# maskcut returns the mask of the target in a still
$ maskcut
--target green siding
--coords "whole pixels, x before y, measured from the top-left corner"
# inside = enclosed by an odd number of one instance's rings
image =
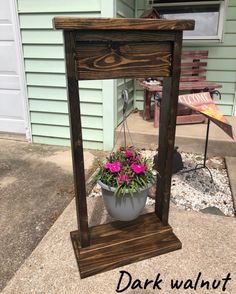
[[[24,58],[27,59],[60,59],[64,60],[64,52],[63,45],[49,45],[40,44],[36,45],[23,45],[23,50]],[[48,68],[49,73],[50,72],[50,68]]]
[[[58,126],[42,124],[43,125],[37,124],[33,124],[32,127],[32,134],[35,135],[41,136],[58,137],[69,139],[70,137],[70,131],[69,127],[63,126]],[[103,135],[102,130],[94,130],[83,128],[83,137],[85,141],[89,140],[94,141],[101,142],[103,137]]]
[[[136,0],[136,17],[138,17],[143,13],[146,8],[147,10],[147,4],[146,6],[147,2],[146,0]]]
[[[116,5],[116,17],[121,18],[134,18],[135,16],[135,0],[117,0]],[[115,124],[116,126],[120,124],[122,122],[123,116],[122,109],[123,111],[123,102],[121,98],[121,93],[122,91],[125,87],[124,83],[124,79],[118,79],[116,82],[117,87],[116,94],[116,102],[115,109],[116,113],[115,120]],[[134,80],[130,79],[126,79],[126,86],[128,90],[129,94],[129,103],[127,113],[128,111],[128,113],[132,111],[134,107]]]
[[[52,125],[65,126],[69,126],[69,119],[67,114],[56,113],[36,112],[32,111],[31,114],[31,122],[35,124],[45,124]],[[103,125],[102,121],[102,117],[97,116],[93,116],[83,115],[82,118],[82,123],[85,128],[89,128],[94,129],[92,128],[102,129]]]
[[[65,67],[64,60],[50,60],[32,59],[26,59],[25,62],[25,70],[28,74],[29,72],[33,73],[35,72],[38,73],[47,73],[49,67],[51,73],[65,73]]]
[[[54,137],[42,136],[36,136],[34,135],[32,136],[34,144],[35,143],[44,144],[58,145],[65,146],[70,146],[70,140],[68,139],[64,139],[60,137],[56,138],[58,137],[52,136]],[[103,143],[99,142],[91,141],[84,141],[83,143],[83,147],[85,148],[102,150],[103,148]]]
[[[234,109],[236,93],[235,91],[236,89],[236,0],[228,1],[228,6],[226,9],[225,21],[224,26],[224,31],[223,42],[205,42],[195,41],[194,43],[190,43],[184,42],[184,46],[183,49],[190,50],[209,50],[208,68],[207,75],[207,80],[219,83],[223,85],[223,88],[220,90],[222,94],[222,100],[220,101],[217,99],[215,100],[223,114],[228,115],[234,114]],[[138,86],[135,97],[135,106],[142,109],[143,105],[143,92]],[[144,11],[145,7],[145,1],[141,0],[137,0],[137,17]]]
[[[22,42],[24,45],[27,44],[63,44],[63,40],[62,33],[59,31],[43,30],[39,30],[35,31],[31,30],[24,30],[26,31],[22,31]]]
[[[64,16],[65,14],[68,16],[91,17],[97,17],[101,16],[100,11],[96,11],[98,12],[90,12],[92,13],[85,12],[67,13],[69,12],[58,13],[42,14],[29,13],[25,14],[21,13],[19,18],[20,20],[22,30],[23,29],[30,29],[28,30],[38,29],[41,31],[47,29],[51,30],[52,28],[52,20],[55,16],[55,14],[58,16]],[[68,0],[68,5],[70,5],[69,1]],[[39,12],[40,11],[36,12],[39,13]]]
[[[117,0],[116,11],[116,13],[117,17],[126,18],[134,18],[135,16],[135,0]]]
[[[101,10],[101,1],[99,0],[91,0],[87,1],[75,0],[71,0],[67,1],[63,0],[50,0],[44,1],[30,0],[18,0],[18,7],[19,13],[60,13],[75,12],[73,13],[82,12],[100,12]]]
[[[53,17],[63,15],[85,17],[114,17],[114,1],[94,0],[85,1],[71,0],[67,1],[61,0],[49,0],[45,1],[27,0],[18,0],[18,9],[25,67],[29,104],[30,116],[33,142],[39,143],[65,145],[70,145],[70,140],[69,123],[65,71],[64,52],[62,32],[53,30],[52,21]],[[107,123],[107,119],[115,120],[110,115],[105,113],[107,105],[107,99],[114,98],[114,93],[109,93],[112,88],[109,83],[101,81],[83,81],[79,83],[84,146],[87,148],[104,149],[109,149],[113,143],[112,136],[114,129],[113,123]],[[113,103],[110,103],[110,107],[113,107]]]
[[[121,123],[123,118],[123,101],[121,97],[122,90],[125,88],[127,88],[129,95],[129,101],[127,113],[128,113],[133,110],[134,100],[134,81],[131,79],[127,79],[126,82],[126,87],[123,79],[118,79],[117,82],[117,123],[116,123],[117,125]]]
[[[51,112],[54,113],[68,113],[67,101],[58,101],[48,100],[42,99],[44,100],[34,99],[30,99],[29,102],[29,106],[31,111]],[[103,109],[101,104],[89,103],[82,103],[81,101],[81,114],[83,115],[87,115],[102,116],[103,114]]]

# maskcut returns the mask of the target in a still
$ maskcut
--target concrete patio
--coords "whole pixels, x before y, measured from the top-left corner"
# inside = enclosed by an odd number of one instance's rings
[[[236,218],[178,210],[172,203],[170,213],[170,223],[183,245],[182,250],[136,263],[101,274],[81,280],[70,240],[69,233],[77,228],[72,179],[71,156],[69,148],[33,144],[29,144],[20,138],[10,137],[0,139],[0,158],[1,162],[0,185],[0,217],[1,235],[0,242],[1,248],[0,261],[1,265],[0,269],[2,293],[70,293],[115,293],[120,275],[119,270],[126,270],[136,279],[154,279],[159,272],[163,280],[161,293],[182,293],[181,290],[170,289],[170,279],[188,280],[197,278],[198,272],[202,272],[202,278],[211,282],[215,279],[222,280],[230,272],[232,280],[228,282],[225,293],[234,293],[236,288],[236,281],[233,277],[236,273]],[[88,198],[89,225],[101,224],[110,220],[106,212],[100,197]],[[198,145],[185,144],[184,140],[189,140],[187,136],[181,138],[184,150],[191,148],[196,152],[196,146],[201,146],[200,133],[204,131],[205,125],[177,127],[177,141],[184,129],[191,127],[196,129],[191,134],[191,140]],[[232,189],[235,196],[236,188],[235,176],[236,166],[235,157],[225,157]],[[211,134],[213,146],[215,140],[230,144],[230,156],[235,153],[235,147],[220,129],[215,131],[220,133]],[[104,154],[103,152],[85,151],[86,172],[96,157]],[[146,290],[137,290],[127,289],[126,293],[157,293],[151,287]],[[134,137],[138,125],[136,117],[136,123],[130,123]],[[144,132],[139,136],[143,139],[138,143],[145,145],[146,139]],[[208,290],[198,289],[195,293],[208,293]],[[157,133],[157,129],[153,129],[151,136],[152,140]],[[214,293],[221,293],[223,289],[219,287]],[[229,149],[221,149],[223,154]],[[192,293],[191,290],[183,290],[187,293]],[[215,151],[219,152],[218,144]],[[151,206],[146,210],[152,210]]]
[[[69,148],[53,146],[40,145],[27,143],[19,136],[3,136],[0,140],[0,246],[0,290],[1,290],[35,248],[46,233],[73,198],[74,194],[72,173],[71,154]],[[96,152],[85,151],[86,165],[86,174],[94,159]]]
[[[139,262],[104,273],[100,274],[81,280],[79,274],[77,265],[69,236],[69,232],[76,229],[75,208],[74,199],[48,232],[29,258],[28,258],[2,292],[2,294],[22,293],[41,293],[54,294],[66,293],[70,294],[77,293],[94,293],[109,294],[116,293],[116,290],[121,270],[127,271],[132,275],[133,279],[139,279],[143,281],[146,279],[154,279],[159,272],[163,281],[161,290],[152,290],[151,287],[146,290],[135,290],[129,289],[123,293],[184,293],[193,293],[192,290],[171,290],[170,285],[171,279],[185,280],[190,279],[195,280],[199,272],[202,272],[202,278],[211,282],[215,279],[222,280],[230,272],[232,280],[228,282],[225,293],[234,294],[236,287],[236,282],[235,278],[236,270],[236,257],[235,253],[236,241],[236,219],[199,213],[189,212],[178,210],[172,206],[170,213],[170,223],[183,245],[182,249],[171,253]],[[100,197],[96,198],[89,198],[88,202],[89,214],[89,221],[91,225],[102,223],[108,220]],[[210,291],[199,288],[195,293],[207,293]],[[222,293],[222,283],[220,288],[212,292],[214,293]],[[122,287],[126,286],[127,280],[122,283]]]
[[[143,120],[141,112],[132,112],[128,117],[127,121],[130,132],[133,142],[135,142],[135,145],[141,148],[153,149],[157,148],[158,137],[159,129],[153,127],[153,121],[147,121]],[[176,130],[176,146],[179,146],[180,150],[187,152],[192,152],[200,154],[204,152],[204,147],[206,132],[207,124],[190,124],[188,125],[177,125]],[[236,145],[234,141],[222,130],[217,126],[213,122],[210,125],[209,139],[208,154],[212,155],[227,156],[231,156],[236,157]],[[228,116],[227,118],[230,123],[234,129],[235,134],[236,132],[236,116]],[[116,130],[116,135],[118,138],[117,144],[118,146],[123,143],[122,135],[119,135],[119,131],[121,127],[120,125]]]

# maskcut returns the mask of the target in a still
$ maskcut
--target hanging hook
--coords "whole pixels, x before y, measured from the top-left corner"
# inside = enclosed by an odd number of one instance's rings
[[[134,145],[133,142],[129,129],[127,121],[127,113],[129,101],[129,92],[127,86],[126,79],[124,79],[124,86],[122,91],[121,92],[121,98],[123,102],[123,118],[119,132],[116,139],[115,138],[115,143],[113,149],[111,150],[114,150],[119,138],[120,135],[123,131],[124,145],[125,146],[121,146],[127,148],[127,139],[126,132],[127,132],[132,146]]]
[[[126,114],[128,106],[129,96],[128,90],[126,84],[126,79],[124,79],[124,89],[122,90],[121,97],[123,101],[123,130],[124,140],[125,148],[127,147],[126,136],[126,127],[125,129],[126,123]]]
[[[123,89],[121,95],[121,97],[123,101],[123,115],[125,115],[128,107],[128,103],[129,97],[128,91],[127,89]]]
[[[219,96],[219,100],[221,100],[221,92],[220,92],[217,90],[211,90],[210,93],[212,97],[212,99],[214,94],[218,96]]]

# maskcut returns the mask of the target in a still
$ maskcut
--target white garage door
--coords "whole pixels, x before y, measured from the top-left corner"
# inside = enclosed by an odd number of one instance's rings
[[[19,42],[17,35],[17,28],[16,24],[14,0],[0,0],[0,132],[5,132],[26,133],[25,122],[25,115],[24,98],[20,74],[20,65]]]

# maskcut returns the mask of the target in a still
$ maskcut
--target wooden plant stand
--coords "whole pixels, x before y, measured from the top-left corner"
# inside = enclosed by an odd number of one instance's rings
[[[181,243],[173,232],[168,222],[172,166],[172,158],[174,146],[180,72],[180,62],[183,30],[193,30],[195,21],[189,20],[185,21],[181,20],[127,19],[118,19],[55,17],[54,22],[55,29],[63,29],[67,72],[67,81],[71,134],[71,145],[72,153],[78,230],[70,233],[81,276],[83,278],[127,264],[182,248]],[[155,212],[144,215],[131,222],[114,222],[93,227],[88,226],[82,135],[81,124],[80,103],[78,85],[78,80],[108,79],[115,78],[145,78],[151,75],[164,78],[163,85],[163,101],[161,105],[160,117],[158,169],[160,176],[157,181]]]

